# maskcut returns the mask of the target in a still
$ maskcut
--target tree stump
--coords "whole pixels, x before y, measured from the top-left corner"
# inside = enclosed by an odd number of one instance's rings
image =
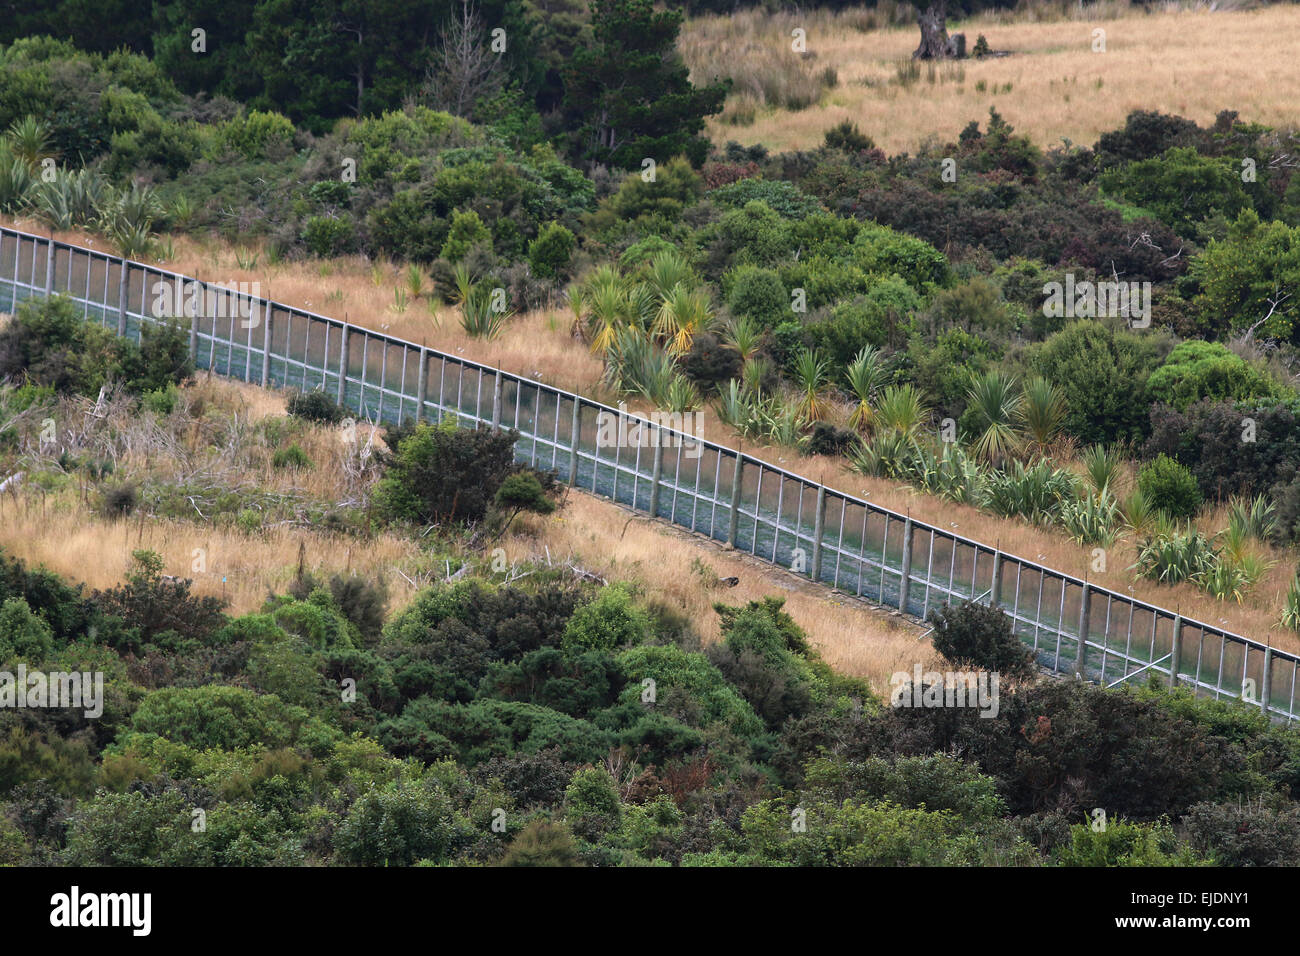
[[[946,0],[937,0],[918,12],[918,24],[921,34],[920,44],[913,54],[913,59],[945,59],[951,57],[949,40],[946,28]]]

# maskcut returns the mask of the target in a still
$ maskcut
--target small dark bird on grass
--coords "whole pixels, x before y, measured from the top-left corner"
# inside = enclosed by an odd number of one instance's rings
[[[731,587],[736,587],[739,583],[739,577],[735,576],[721,578],[719,583]]]

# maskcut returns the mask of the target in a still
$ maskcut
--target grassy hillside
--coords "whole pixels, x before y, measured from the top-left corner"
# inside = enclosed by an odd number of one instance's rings
[[[1300,62],[1300,7],[1283,4],[1254,10],[1150,8],[1150,12],[1081,8],[1069,19],[1035,23],[988,15],[948,23],[949,32],[966,32],[969,51],[982,33],[992,49],[1011,55],[929,66],[909,60],[919,38],[915,25],[877,27],[877,19],[854,11],[836,15],[814,11],[771,15],[748,11],[729,16],[689,21],[679,45],[697,76],[732,75],[737,82],[723,115],[710,120],[709,133],[716,142],[762,143],[774,152],[818,147],[826,129],[846,119],[855,123],[889,154],[914,150],[930,137],[953,138],[969,121],[995,107],[1020,132],[1045,148],[1069,141],[1089,145],[1136,109],[1175,113],[1205,124],[1223,109],[1237,110],[1245,121],[1283,125],[1293,122],[1300,95],[1300,73],[1282,65]],[[827,67],[834,69],[838,82],[805,109],[789,109],[781,92]],[[809,60],[787,55],[795,27],[806,29]],[[1105,30],[1105,53],[1092,51],[1094,29]]]

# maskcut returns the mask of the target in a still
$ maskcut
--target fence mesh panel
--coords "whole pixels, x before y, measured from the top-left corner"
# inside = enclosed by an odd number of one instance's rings
[[[228,288],[0,226],[0,311],[11,312],[25,299],[57,292],[70,296],[86,318],[139,341],[143,325],[178,319],[188,326],[196,366],[260,385],[323,391],[360,416],[382,423],[451,418],[466,427],[499,425],[517,430],[516,458],[620,504],[655,516],[852,595],[921,617],[947,603],[970,599],[998,604],[1009,616],[1014,630],[1045,668],[1110,686],[1154,671],[1206,696],[1246,699],[1280,720],[1296,720],[1300,661],[1297,656],[1035,564],[853,497],[673,428],[652,424],[579,396],[444,353]]]

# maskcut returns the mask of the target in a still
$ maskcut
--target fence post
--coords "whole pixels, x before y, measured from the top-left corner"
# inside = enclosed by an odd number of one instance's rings
[[[727,548],[734,548],[738,529],[739,507],[743,463],[741,454],[737,450],[734,467],[727,542]]]
[[[1183,620],[1180,613],[1174,616],[1170,666],[1170,685],[1173,689],[1178,686],[1181,660]]]
[[[189,338],[190,336],[190,350],[195,359],[196,367],[198,362],[198,317],[197,309],[188,309],[182,305],[182,314],[188,313],[190,321]],[[212,358],[215,354],[215,334],[212,350],[209,361],[209,368],[212,364]]]
[[[270,379],[270,349],[273,335],[272,326],[272,315],[269,300],[262,300],[261,305],[263,329],[263,349],[261,379],[261,384],[264,388],[268,386]],[[329,361],[326,357],[325,364]]]
[[[815,582],[820,581],[822,557],[822,543],[824,526],[826,489],[824,485],[819,485],[817,495],[815,508],[813,553],[811,567],[811,579]]]
[[[1260,706],[1263,713],[1267,716],[1269,712],[1269,707],[1268,703],[1271,673],[1272,647],[1266,647],[1265,649],[1262,678],[1262,685],[1260,689]]]
[[[45,284],[45,293],[47,297],[52,294],[53,290],[55,252],[55,245],[52,237],[48,240],[47,251],[47,260]]]
[[[1003,556],[999,546],[993,553],[993,565],[990,598],[990,605],[994,607],[1000,607],[1002,600],[1003,574]]]
[[[491,423],[493,429],[499,428],[500,419],[500,404],[502,387],[501,369],[497,369],[494,378],[493,393],[492,416]]]
[[[580,431],[580,416],[581,398],[574,394],[573,401],[570,445],[571,451],[568,483],[572,486],[576,484],[578,472]]]
[[[425,407],[427,396],[427,377],[428,355],[425,346],[420,347],[420,361],[417,379],[417,398],[416,423],[424,421]]]
[[[1078,626],[1078,646],[1076,658],[1075,672],[1078,679],[1085,679],[1084,670],[1085,672],[1087,638],[1090,628],[1090,599],[1091,589],[1089,584],[1085,581],[1083,585]]]
[[[127,327],[127,313],[126,309],[127,295],[128,272],[127,261],[123,259],[121,265],[119,287],[118,316],[118,335],[125,338]]]
[[[653,518],[658,518],[661,485],[663,454],[662,426],[656,426],[656,440],[653,457],[652,481],[649,508],[649,515]]]
[[[912,520],[909,512],[905,519],[903,549],[901,568],[899,607],[900,613],[907,613],[907,606],[910,588],[911,570],[913,548],[912,543]]]
[[[345,321],[342,326],[340,353],[339,382],[338,382],[336,402],[340,405],[344,404],[346,379],[348,370],[349,356],[349,326]]]

